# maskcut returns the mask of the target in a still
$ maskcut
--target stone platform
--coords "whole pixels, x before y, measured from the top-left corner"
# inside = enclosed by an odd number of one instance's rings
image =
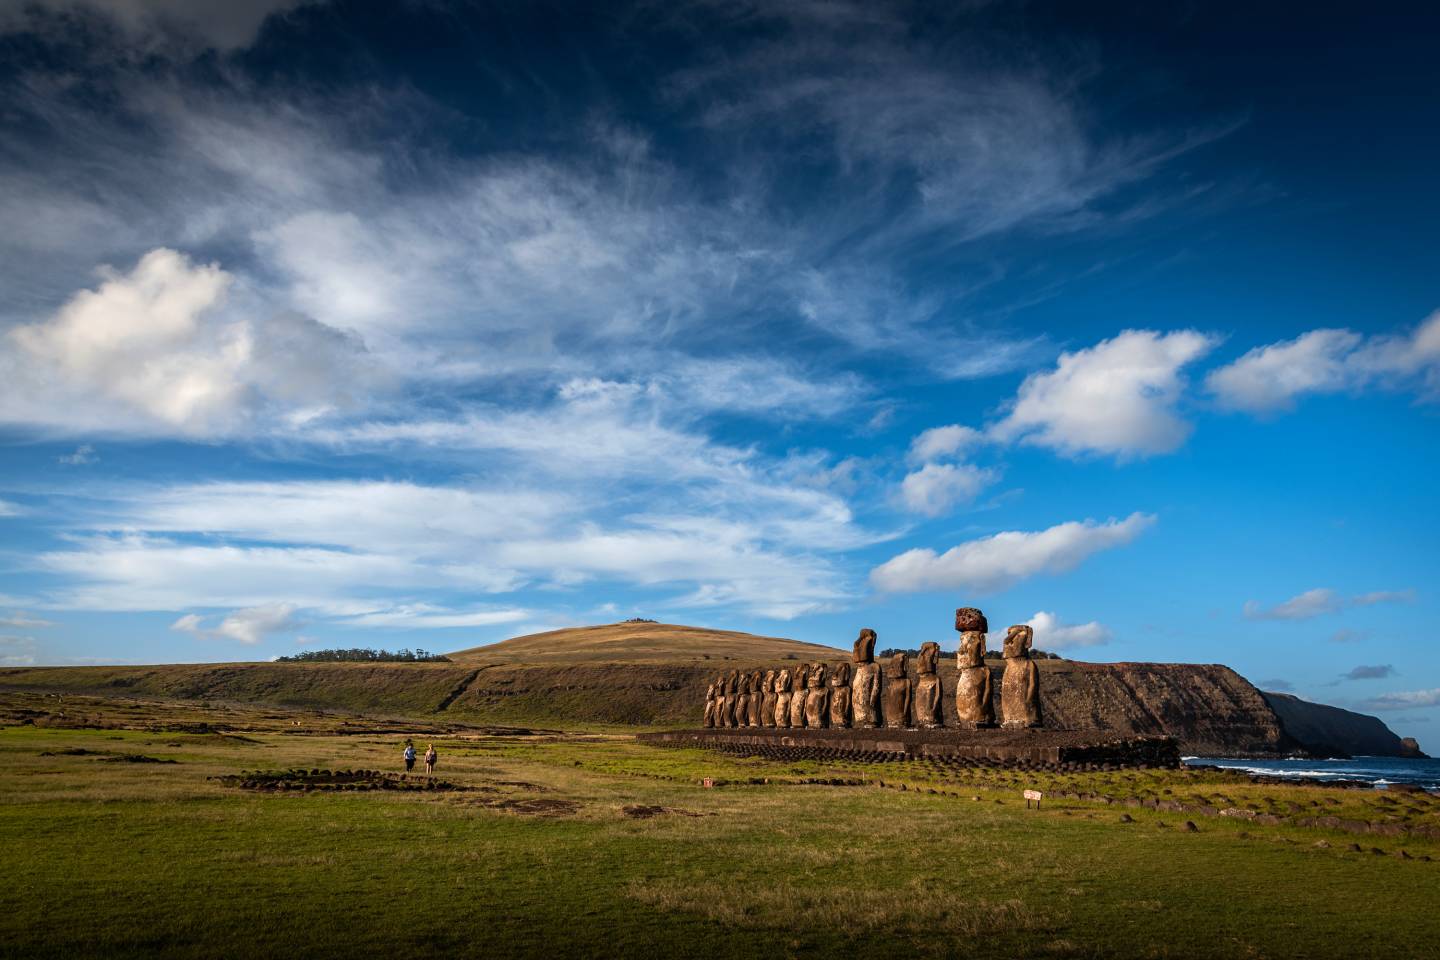
[[[660,746],[709,748],[744,756],[760,756],[775,759],[841,759],[864,762],[890,762],[917,759],[935,760],[959,766],[1007,766],[1068,771],[1115,769],[1125,767],[1180,767],[1180,752],[1175,738],[1150,736],[1103,739],[1086,732],[1054,730],[952,729],[823,729],[715,728],[638,734],[638,740]]]

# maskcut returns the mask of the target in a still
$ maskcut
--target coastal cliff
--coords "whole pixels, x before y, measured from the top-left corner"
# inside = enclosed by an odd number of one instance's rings
[[[1305,745],[1309,751],[1321,755],[1350,756],[1354,755],[1408,757],[1425,757],[1415,740],[1398,736],[1378,718],[1328,705],[1309,702],[1290,694],[1265,691],[1262,695],[1271,708],[1280,718],[1287,732]]]

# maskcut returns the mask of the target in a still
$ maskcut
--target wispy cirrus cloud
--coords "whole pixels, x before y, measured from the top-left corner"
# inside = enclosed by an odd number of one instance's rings
[[[1440,688],[1426,690],[1395,692],[1383,694],[1365,700],[1363,706],[1367,709],[1383,711],[1433,707],[1440,706]]]

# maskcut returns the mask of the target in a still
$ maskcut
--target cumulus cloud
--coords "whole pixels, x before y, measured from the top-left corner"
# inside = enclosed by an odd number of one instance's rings
[[[964,454],[984,441],[984,434],[972,427],[955,424],[927,429],[917,436],[912,442],[909,453],[910,461],[917,463],[923,463]]]
[[[1326,588],[1314,588],[1269,608],[1254,600],[1250,600],[1245,603],[1243,611],[1246,618],[1253,620],[1302,620],[1336,612],[1341,609],[1342,600],[1333,590]]]
[[[1188,436],[1192,426],[1174,411],[1185,383],[1180,372],[1185,366],[1207,353],[1216,343],[1212,337],[1190,330],[1161,334],[1153,331],[1129,330],[1089,348],[1062,354],[1054,371],[1032,374],[1023,382],[1007,416],[990,428],[995,438],[1044,446],[1072,456],[1088,453],[1108,454],[1123,459],[1166,453],[1178,448]]]
[[[1034,614],[1026,623],[1034,630],[1036,646],[1046,650],[1052,650],[1103,645],[1109,643],[1113,635],[1107,627],[1097,621],[1092,621],[1082,624],[1065,624],[1055,613],[1041,611]]]
[[[1374,710],[1401,710],[1411,708],[1420,708],[1440,706],[1440,688],[1426,690],[1388,693],[1371,698],[1363,703],[1366,708]]]
[[[941,554],[929,549],[911,549],[872,569],[869,580],[877,589],[887,592],[909,592],[960,588],[986,592],[1000,591],[1029,576],[1069,572],[1096,552],[1127,544],[1155,523],[1155,517],[1137,512],[1122,520],[1067,522],[1036,532],[1008,531],[961,544]]]
[[[210,629],[203,627],[203,619],[195,614],[184,615],[171,625],[172,630],[188,633],[198,638],[230,640],[253,646],[273,634],[293,631],[305,625],[295,617],[298,608],[294,604],[281,602],[237,610],[222,618],[216,627]]]
[[[1408,334],[1364,336],[1346,329],[1316,329],[1289,340],[1254,348],[1235,361],[1208,374],[1207,385],[1222,408],[1264,415],[1291,410],[1302,395],[1373,389],[1407,389],[1416,391],[1425,400],[1434,400],[1440,392],[1440,311],[1435,312]]]
[[[20,505],[6,500],[0,499],[0,517],[12,517],[24,515],[25,511]]]
[[[14,328],[7,333],[13,348],[1,416],[5,421],[73,430],[112,429],[207,435],[230,433],[272,404],[289,411],[335,402],[363,380],[363,346],[354,338],[300,315],[238,316],[226,309],[235,278],[215,264],[195,264],[175,250],[157,249],[146,254],[129,274],[106,269],[99,287],[76,294],[48,320]]]
[[[972,500],[980,490],[994,482],[998,475],[997,471],[966,464],[944,464],[928,463],[922,468],[907,475],[901,483],[901,499],[906,508],[916,513],[934,517],[946,514],[956,505]]]

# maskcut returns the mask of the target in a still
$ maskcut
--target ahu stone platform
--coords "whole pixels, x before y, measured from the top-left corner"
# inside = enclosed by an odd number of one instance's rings
[[[776,759],[840,759],[864,762],[884,762],[917,759],[933,759],[964,766],[1009,766],[1074,771],[1142,767],[1180,767],[1180,752],[1175,738],[1151,736],[1102,739],[1092,733],[1039,729],[861,729],[840,728],[818,729],[708,728],[639,734],[638,740],[661,746],[709,748],[745,756],[760,756]]]

